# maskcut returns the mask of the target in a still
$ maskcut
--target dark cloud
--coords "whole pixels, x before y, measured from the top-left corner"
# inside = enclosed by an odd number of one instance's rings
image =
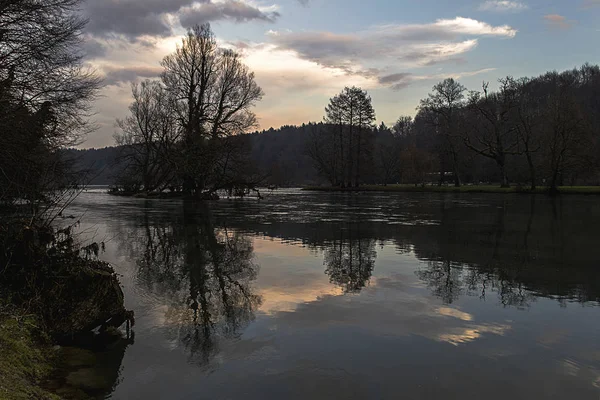
[[[362,59],[376,59],[385,55],[385,48],[376,46],[375,43],[370,43],[368,39],[362,39],[353,35],[336,34],[327,32],[302,32],[300,33],[292,33],[276,34],[272,35],[272,40],[279,48],[292,50],[298,53],[302,58],[319,63],[324,66],[345,69],[349,66],[355,64],[352,62]]]
[[[395,73],[388,75],[379,77],[378,82],[383,85],[389,85],[390,88],[394,90],[401,90],[409,86],[416,79],[412,73]]]
[[[91,34],[99,36],[122,35],[130,39],[145,35],[158,36],[168,36],[171,32],[171,27],[166,18],[166,13],[175,13],[183,7],[191,5],[195,0],[171,0],[167,1],[157,0],[125,0],[121,1],[107,0],[89,0],[85,12],[90,20],[86,30]]]
[[[133,82],[140,78],[155,78],[159,76],[162,71],[162,67],[139,66],[137,67],[107,67],[103,68],[104,78],[104,84],[108,86],[117,85]]]
[[[273,22],[281,16],[277,11],[266,12],[240,1],[230,0],[229,1],[218,3],[207,2],[195,7],[181,10],[179,18],[180,22],[183,27],[189,27],[194,25],[212,21],[223,20],[231,20],[238,23],[249,22],[255,20],[269,22]]]
[[[265,12],[258,8],[237,0],[231,0],[215,3],[210,0],[167,0],[89,0],[84,11],[89,20],[87,32],[92,35],[100,37],[109,37],[120,36],[132,41],[137,40],[142,36],[166,37],[172,34],[173,30],[172,24],[179,17],[181,25],[188,27],[194,24],[226,19],[240,23],[256,20],[272,22],[280,16],[277,11]],[[167,15],[173,15],[175,19],[169,19]]]
[[[390,84],[408,80],[412,75],[411,73],[395,73],[389,75],[383,76],[378,79],[379,83],[384,84]]]
[[[89,60],[104,57],[107,53],[107,49],[106,45],[91,37],[86,37],[82,45],[82,49],[84,57],[84,59]]]

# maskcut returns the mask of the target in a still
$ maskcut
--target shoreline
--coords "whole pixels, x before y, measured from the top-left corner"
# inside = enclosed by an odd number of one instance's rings
[[[303,191],[326,192],[348,192],[352,193],[363,192],[398,193],[407,193],[411,192],[418,193],[473,193],[482,194],[486,193],[493,194],[550,194],[548,187],[538,187],[534,192],[529,188],[518,187],[516,186],[505,188],[499,186],[489,185],[465,185],[460,187],[450,186],[425,186],[403,185],[390,185],[386,186],[378,185],[367,185],[356,188],[346,188],[326,186],[310,186],[302,188]],[[563,194],[596,195],[600,195],[600,186],[564,186],[558,188],[558,195]]]

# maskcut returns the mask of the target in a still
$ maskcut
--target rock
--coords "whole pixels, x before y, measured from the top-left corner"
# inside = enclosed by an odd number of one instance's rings
[[[89,331],[103,324],[109,320],[125,321],[127,313],[124,307],[124,296],[118,280],[111,267],[105,263],[93,261],[88,262],[61,283],[60,292],[69,294],[68,298],[57,298],[56,302],[49,307],[49,323],[55,336],[66,337]]]

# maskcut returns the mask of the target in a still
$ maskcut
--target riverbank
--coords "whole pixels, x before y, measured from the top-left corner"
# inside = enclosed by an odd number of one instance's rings
[[[0,304],[0,399],[60,399],[60,397],[42,388],[44,382],[48,381],[55,371],[57,355],[51,344],[50,340],[40,327],[39,321],[34,316],[19,316],[14,314]]]
[[[90,333],[68,346],[55,345],[41,320],[33,315],[22,315],[22,312],[0,305],[0,399],[23,400],[35,399],[54,400],[89,400],[95,398],[104,398],[118,381],[121,361],[127,347],[133,343],[133,338],[123,336],[119,330],[114,329],[98,334]]]
[[[346,188],[323,186],[311,186],[301,189],[307,191],[330,192],[413,192],[454,193],[485,193],[508,194],[514,193],[531,194],[545,194],[549,193],[549,188],[545,187],[538,187],[534,192],[529,188],[520,187],[516,186],[505,188],[493,185],[465,185],[460,187],[429,185],[425,186],[403,185],[390,185],[386,186],[378,185],[366,185],[356,188]],[[600,195],[600,186],[565,186],[558,189],[560,194]]]
[[[121,341],[121,336],[117,328],[127,321],[133,323],[133,313],[124,309],[124,297],[117,275],[110,265],[99,260],[98,254],[104,244],[93,243],[85,247],[78,244],[70,227],[58,229],[46,224],[28,224],[17,218],[5,218],[0,226],[0,245],[3,249],[0,259],[0,341],[0,399],[86,399],[94,397],[96,392],[107,391],[113,386],[113,380],[101,386],[90,368],[81,372],[71,368],[73,363],[68,359],[74,352],[65,353],[62,345],[76,343],[80,337],[104,338],[107,332],[116,332],[116,336],[111,334],[111,341]],[[100,326],[100,335],[91,332]],[[125,339],[124,347],[130,343]]]

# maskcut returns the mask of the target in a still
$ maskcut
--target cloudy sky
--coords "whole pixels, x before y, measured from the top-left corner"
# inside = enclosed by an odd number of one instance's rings
[[[401,114],[414,115],[416,106],[436,82],[447,77],[459,78],[469,89],[477,89],[484,80],[493,82],[502,76],[537,75],[547,70],[572,68],[585,62],[600,63],[600,52],[597,45],[600,35],[600,0],[419,0],[179,0],[87,0],[84,11],[90,19],[86,35],[87,60],[105,79],[101,97],[96,104],[97,131],[89,135],[82,147],[102,147],[113,144],[114,121],[128,113],[130,82],[155,77],[161,72],[159,61],[174,50],[186,28],[199,23],[210,22],[222,46],[235,49],[242,54],[265,92],[264,100],[256,107],[261,129],[321,120],[329,98],[348,85],[357,85],[368,90],[372,97],[378,120],[390,124]]]

